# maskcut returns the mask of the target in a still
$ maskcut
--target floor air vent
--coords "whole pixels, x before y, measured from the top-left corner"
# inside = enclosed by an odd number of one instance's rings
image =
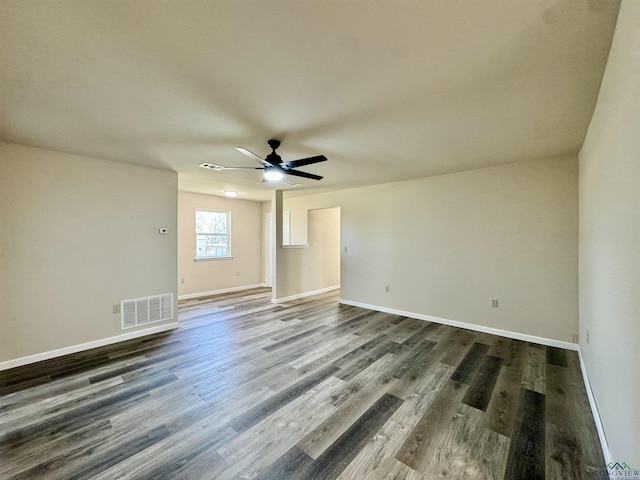
[[[173,293],[128,300],[121,301],[121,320],[122,330],[160,321],[173,319]]]

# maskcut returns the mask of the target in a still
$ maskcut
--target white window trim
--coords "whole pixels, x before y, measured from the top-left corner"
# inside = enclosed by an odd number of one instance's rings
[[[226,260],[234,259],[231,254],[232,250],[231,231],[231,210],[219,210],[200,208],[195,208],[195,215],[200,212],[223,213],[227,215],[227,255],[223,256],[198,256],[197,251],[197,239],[198,235],[216,235],[204,232],[198,232],[197,225],[195,230],[196,244],[196,255],[193,261],[197,261]]]
[[[195,257],[194,260],[196,262],[217,261],[230,260],[234,258],[233,256],[220,256],[216,257]]]

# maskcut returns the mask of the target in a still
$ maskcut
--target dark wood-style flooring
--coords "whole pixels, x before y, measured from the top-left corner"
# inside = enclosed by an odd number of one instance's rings
[[[179,330],[0,372],[0,479],[239,479],[494,479],[519,480],[550,479],[589,479],[605,465],[575,352],[558,349],[339,304],[334,293],[279,305],[270,304],[270,290],[257,289],[181,303]]]

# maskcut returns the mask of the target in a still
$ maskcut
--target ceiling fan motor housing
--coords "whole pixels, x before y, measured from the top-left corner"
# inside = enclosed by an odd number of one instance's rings
[[[281,143],[279,140],[275,139],[272,139],[268,140],[268,144],[274,151],[279,147]]]
[[[265,158],[270,164],[274,165],[282,163],[281,157],[274,151],[279,147],[281,142],[276,139],[268,139],[268,144],[273,151]]]

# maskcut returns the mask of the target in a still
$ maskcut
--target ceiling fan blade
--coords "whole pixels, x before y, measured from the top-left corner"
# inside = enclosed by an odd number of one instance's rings
[[[321,176],[305,172],[294,170],[290,170],[282,169],[283,173],[290,175],[292,175],[315,180],[320,180],[324,177]]]
[[[247,149],[243,147],[236,146],[235,149],[240,152],[251,158],[252,158],[256,160],[264,166],[271,166],[271,164],[261,157]]]
[[[223,170],[234,170],[247,169],[258,170],[262,170],[265,168],[261,167],[223,167]]]
[[[262,167],[247,167],[243,166],[235,167],[224,166],[220,165],[207,163],[204,163],[199,165],[200,167],[209,169],[217,171],[226,170],[250,169],[261,170],[264,168]]]
[[[327,157],[322,155],[318,156],[310,157],[281,163],[280,166],[285,169],[289,168],[289,169],[317,163],[327,161]]]

